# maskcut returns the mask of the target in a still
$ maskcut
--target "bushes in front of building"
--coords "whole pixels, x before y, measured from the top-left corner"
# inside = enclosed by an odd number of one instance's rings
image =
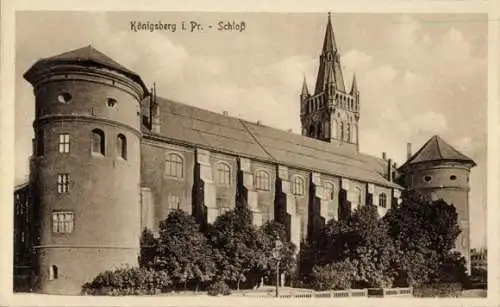
[[[345,261],[328,264],[322,266],[318,265],[314,266],[311,273],[312,287],[318,291],[331,290],[343,290],[351,288],[354,280],[355,267],[349,260],[345,260]]]
[[[393,243],[387,233],[387,223],[378,217],[377,208],[373,206],[363,206],[353,212],[351,216],[344,220],[330,220],[324,228],[316,241],[312,244],[314,251],[309,253],[315,258],[311,261],[316,264],[310,272],[305,273],[310,276],[311,285],[316,289],[325,288],[325,280],[342,278],[342,288],[359,288],[390,287],[392,283],[392,277],[389,273],[392,263],[391,258],[394,253]],[[334,284],[334,288],[341,285]]]
[[[151,295],[171,291],[172,287],[171,279],[165,271],[158,271],[151,269],[135,267],[131,268],[120,268],[113,270],[109,270],[99,274],[90,282],[84,284],[82,288],[82,294],[87,295],[111,295],[115,296],[126,295]]]
[[[429,202],[413,194],[404,194],[403,203],[391,209],[381,220],[374,205],[361,207],[344,220],[338,221],[332,220],[327,223],[316,240],[308,245],[301,260],[301,277],[317,290],[334,287],[331,280],[335,278],[343,280],[346,284],[353,288],[415,287],[431,288],[437,284],[445,285],[454,284],[466,286],[469,280],[465,271],[465,260],[461,255],[452,251],[460,231],[457,221],[457,213],[454,207],[441,200]],[[340,274],[339,267],[346,266],[347,260],[352,269],[352,276]],[[439,288],[443,292],[448,287],[444,286]],[[425,294],[431,290],[421,290]]]
[[[194,217],[180,210],[171,211],[166,219],[160,223],[158,237],[154,236],[152,232],[146,229],[142,233],[139,261],[140,267],[131,269],[120,269],[101,273],[91,282],[84,285],[84,293],[98,295],[125,295],[143,291],[150,293],[166,291],[208,291],[215,295],[228,295],[228,289],[252,288],[265,277],[274,280],[276,272],[276,262],[273,258],[272,252],[277,236],[283,242],[282,257],[280,264],[280,271],[289,274],[295,270],[295,246],[288,241],[284,226],[276,222],[269,222],[259,228],[252,224],[252,213],[244,206],[238,206],[235,210],[229,211],[219,216],[212,225],[207,225],[202,232]],[[142,275],[151,274],[154,282],[143,284],[149,280]],[[155,276],[161,276],[166,278],[158,280]]]

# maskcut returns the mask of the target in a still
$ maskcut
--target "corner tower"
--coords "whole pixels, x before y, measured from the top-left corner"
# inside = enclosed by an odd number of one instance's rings
[[[473,160],[458,151],[446,142],[440,137],[436,135],[424,144],[422,148],[413,155],[408,160],[400,169],[404,177],[405,184],[408,190],[416,192],[428,200],[435,200],[442,199],[450,205],[454,205],[458,214],[458,223],[462,232],[458,237],[455,243],[455,250],[460,251],[466,260],[467,271],[470,273],[470,241],[469,194],[470,188],[469,184],[470,170],[476,165]]]
[[[319,59],[320,63],[316,81],[316,85],[313,94],[309,93],[307,82],[304,80],[300,97],[301,105],[301,115],[302,135],[358,150],[359,146],[358,130],[359,114],[360,114],[359,93],[355,76],[352,82],[351,89],[347,91],[344,83],[343,74],[340,62],[340,54],[337,48],[331,18],[331,14],[329,13],[322,51]]]
[[[82,284],[90,280],[102,271],[123,265],[136,265],[139,250],[140,220],[140,102],[147,93],[147,89],[138,75],[117,63],[91,46],[37,61],[23,76],[34,86],[35,108],[33,154],[31,161],[31,185],[33,189],[37,238],[34,243],[37,255],[38,292],[46,293],[75,294],[80,293]]]

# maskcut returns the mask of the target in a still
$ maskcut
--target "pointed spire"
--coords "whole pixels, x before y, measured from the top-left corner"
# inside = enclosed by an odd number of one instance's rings
[[[327,27],[324,39],[323,48],[323,53],[331,52],[333,53],[337,51],[333,28],[331,21],[331,14],[329,11],[328,16],[328,18]]]
[[[303,82],[301,94],[303,96],[309,96],[309,92],[307,84],[306,78],[304,75],[303,80]]]
[[[355,95],[358,91],[358,89],[356,80],[356,76],[357,75],[353,74],[353,78],[352,83],[350,94],[353,95]]]
[[[331,19],[331,15],[329,12],[328,16],[328,20],[324,39],[323,48],[320,58],[320,66],[318,70],[318,76],[316,80],[316,86],[314,92],[316,94],[326,89],[325,87],[328,83],[328,79],[331,72],[330,71],[333,67],[333,77],[335,78],[330,78],[330,81],[335,80],[334,82],[337,90],[345,91],[345,87],[342,74],[342,70],[340,64],[340,56],[338,52],[335,40]]]

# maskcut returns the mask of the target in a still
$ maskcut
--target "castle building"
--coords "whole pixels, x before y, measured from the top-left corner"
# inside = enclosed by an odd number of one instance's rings
[[[329,15],[314,92],[310,92],[305,79],[299,99],[302,135],[283,131],[223,114],[219,114],[156,96],[156,90],[147,88],[140,76],[90,46],[37,61],[23,76],[33,85],[36,109],[34,124],[33,154],[30,163],[29,196],[29,226],[18,224],[16,230],[30,229],[30,247],[37,256],[32,264],[36,269],[38,292],[46,293],[79,294],[83,283],[90,280],[100,272],[123,265],[137,265],[140,232],[145,227],[157,232],[159,223],[173,209],[181,209],[195,216],[202,223],[211,223],[225,211],[233,209],[236,203],[244,203],[253,213],[253,222],[257,225],[274,219],[286,224],[291,241],[297,245],[315,234],[323,223],[331,219],[342,219],[359,206],[376,205],[381,216],[400,201],[401,192],[408,188],[453,202],[461,215],[462,226],[466,231],[459,249],[468,247],[468,173],[474,162],[458,152],[438,137],[433,138],[399,169],[407,174],[403,186],[395,181],[398,171],[391,159],[373,157],[359,152],[360,95],[355,77],[348,91],[345,86],[331,20]]]

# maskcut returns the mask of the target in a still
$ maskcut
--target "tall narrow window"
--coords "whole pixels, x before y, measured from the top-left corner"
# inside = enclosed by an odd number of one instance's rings
[[[324,186],[324,197],[328,200],[330,201],[335,199],[335,187],[333,183],[327,182]]]
[[[44,133],[43,129],[39,129],[38,131],[38,135],[36,139],[36,152],[37,156],[43,156],[44,154]]]
[[[99,129],[94,129],[92,132],[92,153],[98,154],[105,155],[105,136],[103,131]]]
[[[344,124],[342,121],[340,124],[340,140],[344,141],[345,138],[344,137],[345,133],[344,135]]]
[[[294,176],[292,180],[292,194],[296,196],[303,196],[305,192],[305,186],[304,181],[301,177],[297,176]]]
[[[350,123],[347,123],[346,130],[346,140],[347,142],[351,142],[351,127]]]
[[[73,232],[74,224],[74,216],[72,212],[53,212],[52,215],[52,231],[55,233],[71,233]]]
[[[70,151],[70,135],[65,133],[63,134],[59,134],[59,152],[62,153],[69,153]]]
[[[330,136],[330,125],[329,121],[326,121],[322,124],[324,125],[323,130],[325,138],[329,138]]]
[[[66,174],[58,174],[57,183],[57,187],[58,193],[68,193],[69,191],[70,178],[69,174],[65,173]]]
[[[387,206],[387,195],[385,193],[381,193],[380,195],[379,193],[379,206],[383,208],[386,208]]]
[[[219,162],[218,164],[217,162],[216,173],[216,183],[222,185],[229,185],[231,182],[231,173],[230,166],[227,164],[223,162]]]
[[[51,281],[57,279],[58,279],[58,267],[55,265],[53,265],[49,267],[49,280]]]
[[[127,142],[126,138],[123,134],[119,134],[117,137],[117,153],[119,157],[126,160],[127,158]]]
[[[171,153],[167,155],[165,166],[165,172],[167,176],[177,178],[183,178],[183,160],[180,155],[173,153]]]
[[[256,177],[256,188],[257,190],[268,191],[270,190],[270,177],[268,173],[266,171],[262,170],[258,170],[255,175]]]

